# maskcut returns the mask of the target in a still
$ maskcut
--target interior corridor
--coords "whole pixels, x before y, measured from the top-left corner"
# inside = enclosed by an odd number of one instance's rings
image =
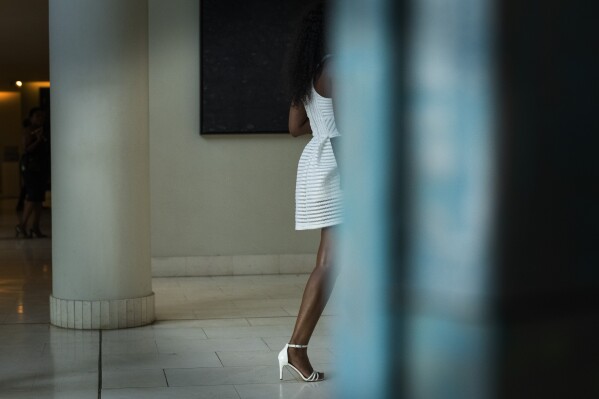
[[[14,228],[16,221],[14,200],[0,200],[0,398],[20,399],[27,398],[145,398],[219,398],[223,399],[278,398],[331,398],[335,379],[331,338],[334,303],[329,303],[310,343],[309,354],[315,368],[327,373],[328,380],[318,383],[303,383],[285,369],[283,382],[278,379],[277,354],[290,337],[307,275],[281,275],[153,278],[153,290],[156,295],[156,322],[150,326],[121,330],[88,331],[63,329],[49,325],[49,297],[52,282],[51,239],[14,239]],[[50,214],[45,209],[42,220],[42,231],[50,233]]]

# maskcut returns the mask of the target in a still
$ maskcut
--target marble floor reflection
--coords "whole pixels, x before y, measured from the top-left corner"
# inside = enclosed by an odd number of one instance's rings
[[[153,289],[156,295],[156,323],[142,328],[106,331],[81,331],[61,329],[49,325],[48,297],[52,285],[51,239],[15,239],[14,232],[16,218],[13,200],[0,200],[0,398],[71,398],[75,399],[100,398],[203,398],[240,399],[261,398],[329,398],[333,396],[334,373],[331,334],[332,324],[335,318],[327,308],[311,342],[309,353],[315,367],[326,372],[330,379],[320,383],[304,383],[286,369],[283,381],[279,381],[276,355],[290,336],[307,275],[286,275],[153,278]],[[42,222],[43,231],[50,233],[50,211],[45,209]]]

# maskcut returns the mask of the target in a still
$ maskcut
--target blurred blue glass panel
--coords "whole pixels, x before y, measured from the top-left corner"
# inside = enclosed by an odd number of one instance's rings
[[[336,2],[334,39],[337,79],[335,98],[339,128],[343,136],[342,177],[346,215],[341,234],[340,255],[340,322],[336,338],[339,370],[337,385],[339,398],[383,398],[390,397],[483,399],[491,395],[490,366],[492,358],[492,326],[489,322],[488,301],[490,294],[490,234],[491,230],[493,143],[492,30],[490,0],[412,1],[410,8],[407,56],[401,63],[407,67],[407,92],[397,92],[403,69],[398,68],[399,33],[397,8],[391,0],[345,0]],[[397,182],[398,155],[405,153],[395,135],[407,136],[409,162],[410,227],[408,232],[409,256],[406,265],[397,264],[402,260],[392,257],[395,225],[403,223],[391,202]],[[388,280],[399,275],[394,270],[404,267],[406,280],[398,283],[408,290],[402,295],[410,306],[403,310],[389,306],[396,293]],[[409,124],[398,123],[398,100],[405,103]]]
[[[393,118],[392,99],[396,94],[388,90],[393,81],[392,59],[394,48],[392,27],[388,15],[389,2],[382,0],[344,0],[338,2],[334,12],[336,25],[334,42],[336,69],[335,103],[339,130],[343,141],[341,181],[344,194],[345,218],[342,228],[339,263],[342,270],[339,283],[341,330],[336,343],[339,366],[338,397],[346,399],[385,398],[388,386],[388,374],[383,371],[392,337],[386,285],[388,260],[388,239],[390,187],[386,179],[391,168],[393,153],[387,139],[396,127],[392,125]]]
[[[491,251],[493,138],[492,33],[490,1],[476,0],[421,0],[412,2],[412,15],[408,56],[408,99],[407,117],[410,122],[411,185],[412,223],[410,234],[408,280],[409,294],[406,324],[408,396],[416,398],[484,399],[491,396],[492,335],[493,329],[489,312]]]

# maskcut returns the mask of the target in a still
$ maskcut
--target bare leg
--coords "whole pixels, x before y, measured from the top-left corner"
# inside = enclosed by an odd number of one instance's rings
[[[33,213],[32,211],[33,218],[31,226],[31,229],[37,232],[40,232],[40,227],[39,229],[40,224],[42,208],[43,203],[41,202],[34,202],[33,205]]]
[[[27,224],[29,219],[33,213],[35,204],[34,203],[30,201],[25,201],[24,211],[21,218],[20,223],[26,232],[27,230]]]
[[[321,238],[316,265],[309,278],[305,288],[299,312],[291,339],[290,343],[294,344],[307,345],[312,335],[316,325],[327,303],[337,276],[337,272],[333,267],[334,228],[330,227],[322,229]],[[310,375],[313,370],[308,358],[306,349],[292,348],[288,349],[289,362],[301,371],[306,376]]]

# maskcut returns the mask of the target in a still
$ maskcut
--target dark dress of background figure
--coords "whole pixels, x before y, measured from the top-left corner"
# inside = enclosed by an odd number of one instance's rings
[[[50,166],[50,143],[45,127],[45,112],[39,108],[33,108],[29,114],[29,125],[23,129],[23,140],[24,152],[20,164],[25,193],[25,204],[23,213],[15,229],[17,237],[21,235],[26,238],[35,237],[47,237],[40,231],[40,222],[42,206],[45,198],[45,193],[48,187]]]

